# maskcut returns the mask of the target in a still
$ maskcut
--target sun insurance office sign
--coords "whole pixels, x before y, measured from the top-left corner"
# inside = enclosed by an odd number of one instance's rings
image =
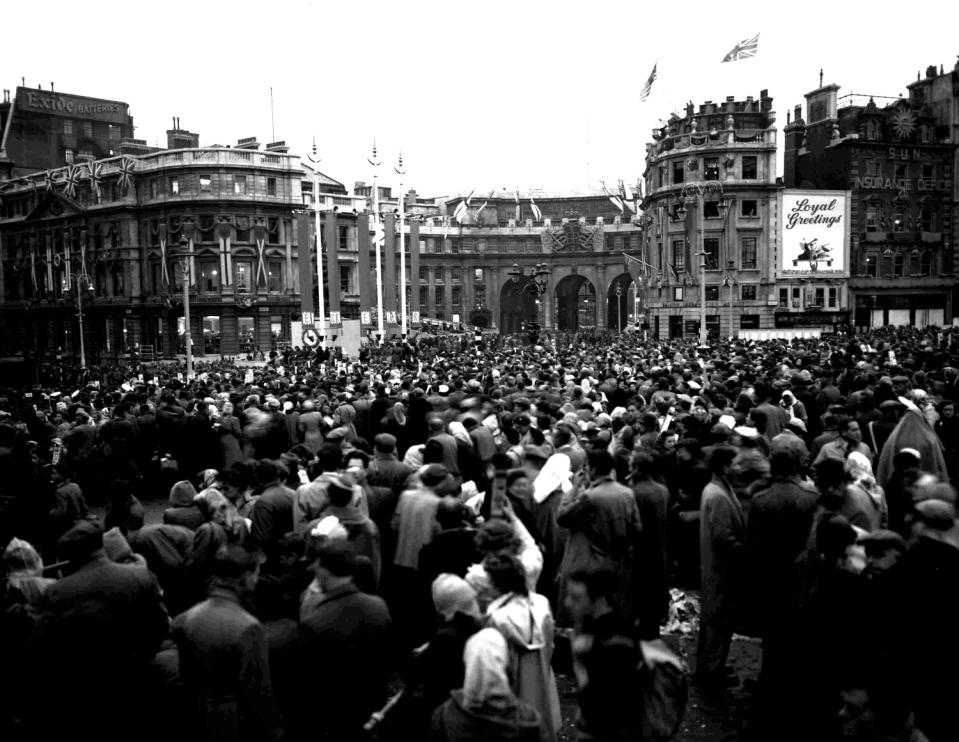
[[[776,276],[786,278],[849,278],[849,258],[850,226],[849,211],[850,193],[845,191],[803,190],[789,189],[782,192],[780,216],[780,247]]]

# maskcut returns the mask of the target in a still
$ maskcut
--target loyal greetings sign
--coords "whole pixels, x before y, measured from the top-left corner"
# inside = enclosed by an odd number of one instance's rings
[[[780,256],[778,268],[780,274],[797,275],[820,275],[831,277],[848,275],[848,256],[847,249],[849,234],[848,207],[848,193],[844,191],[786,190],[782,196],[782,208],[780,214]]]

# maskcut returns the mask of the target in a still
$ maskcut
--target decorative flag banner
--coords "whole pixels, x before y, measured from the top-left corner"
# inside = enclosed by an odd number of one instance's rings
[[[679,284],[680,282],[678,274],[673,264],[667,264],[668,271],[671,281],[675,284]]]
[[[50,191],[54,191],[56,184],[56,179],[57,173],[51,170],[47,170],[45,174],[44,179],[44,186],[45,190]]]
[[[81,167],[70,165],[66,167],[65,176],[65,181],[64,194],[72,198],[75,198],[77,193],[82,171]]]
[[[540,209],[536,204],[532,196],[530,198],[531,206],[531,210],[534,216],[535,220],[540,221],[542,220],[542,213]]]
[[[734,46],[732,50],[728,52],[722,60],[723,63],[737,61],[755,56],[758,50],[758,44],[759,34],[756,35],[750,39],[745,39]]]
[[[454,211],[453,217],[458,223],[462,224],[465,215],[468,207],[470,205],[471,199],[475,190],[472,190],[465,200],[461,201]]]
[[[657,63],[655,63],[649,76],[640,93],[640,100],[645,101],[649,96],[653,82],[656,80],[657,72]]]
[[[635,212],[636,211],[634,203],[631,203],[634,201],[632,193],[628,186],[626,186],[623,180],[618,180],[621,197],[624,204],[629,210]]]
[[[128,157],[123,157],[119,166],[119,177],[118,184],[121,190],[126,191],[133,185],[133,172],[136,167],[136,161]]]
[[[621,213],[624,211],[624,207],[622,199],[621,199],[610,192],[606,186],[604,181],[600,180],[600,184],[604,193],[609,199],[618,209]]]
[[[87,170],[92,189],[95,194],[98,202],[100,198],[100,181],[102,177],[102,164],[99,162],[89,162],[87,165]]]

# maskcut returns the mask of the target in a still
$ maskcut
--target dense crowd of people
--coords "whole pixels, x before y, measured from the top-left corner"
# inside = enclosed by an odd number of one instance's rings
[[[447,336],[365,349],[359,361],[291,349],[252,369],[226,361],[199,364],[191,380],[176,363],[88,369],[45,368],[34,386],[0,390],[0,542],[2,565],[3,738],[28,739],[84,734],[101,739],[180,737],[199,740],[368,739],[371,731],[431,740],[556,740],[562,724],[556,672],[569,673],[578,691],[577,738],[599,742],[653,738],[643,684],[657,665],[681,665],[660,635],[673,585],[699,590],[701,613],[693,682],[718,698],[740,681],[728,662],[734,632],[762,638],[762,669],[745,729],[757,739],[953,740],[957,733],[949,702],[957,697],[959,542],[954,484],[959,450],[959,333],[950,328],[883,328],[864,333],[787,341],[648,341],[634,335]]]

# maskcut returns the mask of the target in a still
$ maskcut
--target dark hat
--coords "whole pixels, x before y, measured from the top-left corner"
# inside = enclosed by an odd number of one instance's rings
[[[888,399],[880,403],[879,408],[881,410],[897,409],[903,406],[902,403],[897,400]]]
[[[67,561],[78,561],[82,560],[103,548],[103,530],[99,523],[92,521],[81,521],[68,530],[59,540],[57,544],[57,555]]]
[[[893,377],[892,377],[891,381],[895,384],[909,384],[909,378],[903,375],[898,375]]]
[[[529,460],[535,460],[546,461],[549,457],[546,451],[542,446],[526,445],[523,450],[523,457]]]
[[[903,553],[907,547],[906,541],[898,533],[885,529],[878,529],[860,537],[859,542],[865,546],[866,552],[881,552],[893,548],[897,549]]]
[[[441,464],[429,464],[421,473],[420,478],[423,484],[428,487],[435,487],[443,483],[449,475],[448,468]]]
[[[514,423],[518,425],[531,425],[531,419],[528,414],[523,413],[514,417]]]
[[[397,441],[396,437],[388,433],[382,433],[374,436],[374,443],[376,448],[384,452],[389,452],[395,449],[397,445]]]

